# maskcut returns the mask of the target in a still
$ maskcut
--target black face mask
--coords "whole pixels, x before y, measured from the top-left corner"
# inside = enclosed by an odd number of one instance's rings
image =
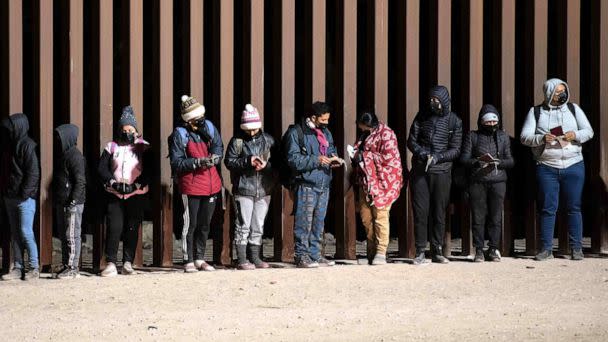
[[[558,95],[557,104],[558,102],[561,106],[562,105],[566,103],[568,99],[568,95],[567,91],[565,91]]]
[[[135,141],[135,135],[134,133],[126,132],[122,132],[120,138],[122,139],[120,140],[129,144],[133,144]]]
[[[198,131],[203,131],[203,128],[205,124],[205,119],[199,119],[189,124],[190,129],[195,132]]]
[[[442,113],[442,109],[440,103],[435,102],[431,102],[430,105],[430,111],[435,114],[438,115]]]
[[[324,129],[328,127],[328,124],[324,123],[320,123],[316,125],[318,126],[317,127],[320,129]]]
[[[493,134],[494,133],[498,130],[499,126],[500,125],[481,125],[481,130],[487,133]]]

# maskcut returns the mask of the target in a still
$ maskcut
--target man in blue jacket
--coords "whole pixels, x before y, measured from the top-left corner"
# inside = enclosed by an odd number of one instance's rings
[[[336,150],[331,133],[327,127],[330,117],[330,110],[328,105],[322,102],[315,102],[299,123],[291,126],[284,135],[284,143],[287,163],[292,173],[292,184],[296,199],[294,232],[295,238],[295,260],[298,268],[312,268],[322,266],[333,266],[335,262],[330,262],[321,255],[321,245],[332,177],[332,167],[340,166],[336,161]]]

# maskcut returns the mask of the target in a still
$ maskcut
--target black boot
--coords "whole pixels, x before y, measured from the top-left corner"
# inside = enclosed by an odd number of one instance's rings
[[[251,270],[255,269],[255,266],[247,260],[247,255],[246,250],[247,246],[245,245],[237,245],[237,260],[238,258],[237,264],[238,262],[237,268],[240,270]]]
[[[269,268],[269,265],[260,258],[260,254],[261,246],[257,245],[248,245],[249,250],[250,260],[252,261],[256,268]]]

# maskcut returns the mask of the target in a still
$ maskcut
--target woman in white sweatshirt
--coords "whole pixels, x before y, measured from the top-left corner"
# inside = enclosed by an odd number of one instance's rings
[[[572,250],[572,260],[582,260],[582,234],[583,228],[581,210],[581,201],[585,175],[585,169],[582,151],[582,145],[593,137],[593,130],[583,110],[577,105],[569,102],[569,88],[565,82],[556,78],[546,80],[543,88],[545,97],[544,104],[530,109],[523,127],[520,138],[522,143],[532,148],[532,152],[537,164],[536,173],[539,195],[539,201],[541,224],[541,249],[535,259],[541,261],[553,258],[552,247],[556,214],[558,208],[560,195],[565,199],[567,211],[570,242]]]

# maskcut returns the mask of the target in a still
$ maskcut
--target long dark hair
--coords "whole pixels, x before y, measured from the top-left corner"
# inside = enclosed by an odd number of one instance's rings
[[[378,126],[379,122],[377,116],[371,111],[364,111],[359,114],[359,115],[356,121],[357,124],[361,124],[368,127],[372,128],[376,128]]]

